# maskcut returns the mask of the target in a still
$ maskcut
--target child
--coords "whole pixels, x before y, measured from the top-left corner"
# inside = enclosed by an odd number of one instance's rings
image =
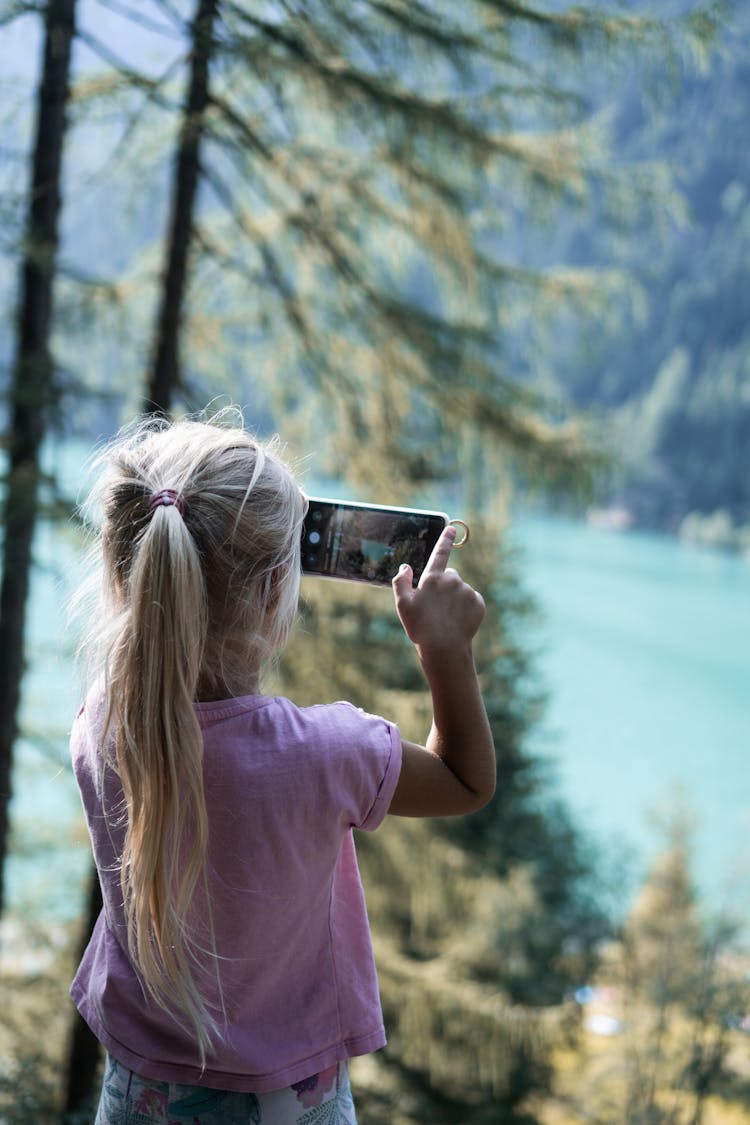
[[[419,655],[432,696],[434,719],[425,747],[405,742],[392,724],[342,703],[299,709],[286,699],[261,695],[261,675],[286,642],[297,611],[304,496],[272,445],[260,445],[243,428],[214,421],[147,421],[112,445],[101,486],[103,590],[93,632],[100,656],[99,677],[73,725],[71,748],[105,903],[70,993],[108,1055],[96,1125],[124,1122],[199,1125],[287,1125],[305,1120],[356,1124],[346,1068],[349,1058],[381,1048],[385,1041],[371,944],[351,829],[375,829],[387,814],[424,817],[468,813],[489,801],[495,784],[494,748],[473,664],[472,640],[484,617],[484,600],[447,566],[455,530],[445,529],[416,589],[406,565],[393,581],[396,610]]]

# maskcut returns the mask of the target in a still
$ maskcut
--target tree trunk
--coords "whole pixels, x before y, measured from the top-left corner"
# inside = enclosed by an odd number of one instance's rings
[[[210,63],[214,45],[213,31],[218,9],[218,0],[198,0],[191,31],[191,67],[175,161],[169,236],[159,312],[156,326],[151,370],[148,377],[143,410],[168,415],[174,394],[181,384],[180,352],[180,334],[193,230],[193,219],[200,172],[200,149],[204,126],[204,115],[209,102]]]
[[[0,594],[0,910],[4,902],[4,867],[7,848],[12,756],[18,729],[18,715],[24,664],[24,635],[37,507],[41,447],[49,407],[53,398],[53,368],[49,345],[52,319],[53,284],[61,200],[61,168],[66,125],[71,49],[75,20],[75,0],[48,0],[45,13],[45,38],[43,64],[37,98],[37,122],[28,213],[20,283],[16,355],[9,392],[9,456],[4,517],[4,537]]]
[[[70,1035],[69,1052],[66,1079],[65,1113],[70,1114],[81,1108],[90,1097],[101,1055],[99,1043],[84,1020],[76,1012]],[[96,869],[92,867],[89,888],[87,920],[79,950],[79,962],[87,946],[95,922],[102,908],[102,894]]]

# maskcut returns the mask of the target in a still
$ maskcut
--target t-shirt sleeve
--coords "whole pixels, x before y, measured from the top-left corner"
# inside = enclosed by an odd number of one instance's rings
[[[381,720],[388,732],[389,738],[387,759],[382,777],[374,799],[363,821],[357,827],[363,830],[372,831],[380,825],[388,812],[395,789],[400,775],[402,755],[402,744],[399,729],[389,722]]]
[[[342,804],[351,827],[371,832],[380,825],[387,814],[401,770],[402,743],[399,730],[395,725],[380,717],[368,714],[347,703],[335,704],[338,748],[335,783],[340,789]]]

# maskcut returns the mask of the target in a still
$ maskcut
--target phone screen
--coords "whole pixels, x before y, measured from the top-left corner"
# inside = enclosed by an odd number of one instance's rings
[[[304,574],[381,584],[389,584],[403,562],[412,566],[414,582],[419,579],[435,544],[449,519],[444,513],[312,498],[309,505],[303,530],[302,553],[302,569]]]

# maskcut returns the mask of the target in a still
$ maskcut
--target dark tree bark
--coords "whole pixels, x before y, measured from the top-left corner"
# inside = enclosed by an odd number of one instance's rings
[[[75,0],[48,0],[45,13],[45,38],[43,64],[37,98],[37,119],[29,202],[20,283],[16,353],[9,392],[9,462],[4,513],[4,537],[0,594],[0,910],[4,901],[4,863],[6,858],[13,749],[18,730],[18,714],[24,663],[24,636],[32,557],[32,544],[36,524],[41,447],[50,406],[54,398],[53,367],[50,351],[54,274],[61,203],[61,174],[68,98],[71,49],[75,23]]]
[[[66,1081],[65,1110],[66,1114],[79,1110],[86,1102],[91,1095],[101,1055],[100,1044],[84,1020],[76,1013],[73,1023],[70,1039]],[[87,911],[87,920],[79,950],[79,962],[90,939],[92,929],[102,908],[102,897],[100,885],[96,870],[92,869],[90,881]]]
[[[205,112],[210,100],[210,63],[214,47],[214,29],[218,8],[218,0],[198,0],[191,31],[191,67],[175,161],[169,236],[159,312],[155,332],[152,366],[148,376],[144,405],[144,411],[168,415],[174,395],[181,382],[180,353],[180,329],[188,278],[189,258],[193,234],[193,219],[200,173],[200,152]]]

